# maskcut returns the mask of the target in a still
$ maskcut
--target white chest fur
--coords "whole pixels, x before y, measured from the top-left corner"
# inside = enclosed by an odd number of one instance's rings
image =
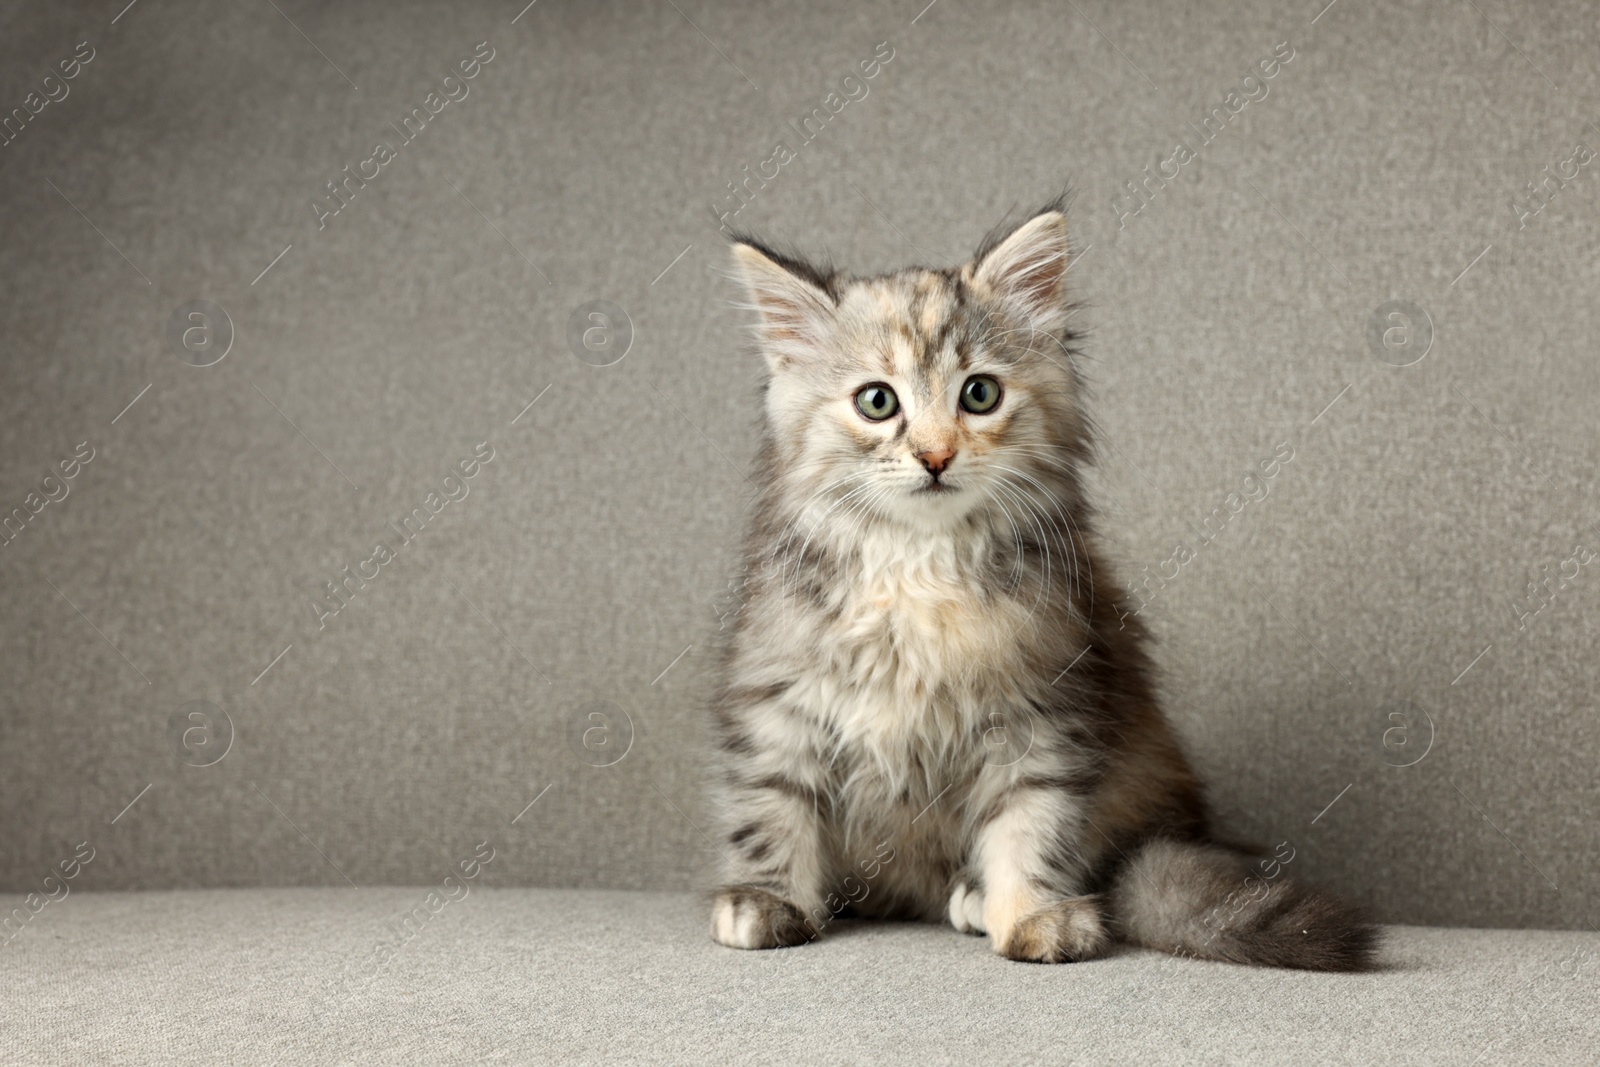
[[[975,547],[952,538],[907,537],[883,530],[869,534],[859,543],[859,564],[842,596],[842,611],[818,636],[817,680],[820,711],[845,742],[863,746],[885,770],[947,759],[979,734],[989,712],[1019,699],[1029,613],[1011,597],[984,588]]]

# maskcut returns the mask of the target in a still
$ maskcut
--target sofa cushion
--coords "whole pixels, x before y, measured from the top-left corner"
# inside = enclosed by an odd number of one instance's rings
[[[1127,951],[1090,963],[1056,966],[1015,964],[992,955],[985,941],[931,925],[842,923],[816,945],[769,952],[728,951],[708,940],[705,903],[692,894],[573,890],[479,889],[429,910],[426,888],[225,890],[75,894],[45,909],[0,950],[0,993],[10,1010],[0,1033],[0,1062],[160,1063],[660,1062],[917,1064],[989,1062],[1164,1063],[1592,1063],[1600,1038],[1595,986],[1600,934],[1389,926],[1379,972],[1335,975],[1255,969]]]

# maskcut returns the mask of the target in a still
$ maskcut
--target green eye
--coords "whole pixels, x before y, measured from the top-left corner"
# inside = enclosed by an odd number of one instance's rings
[[[855,395],[855,403],[859,412],[869,420],[880,421],[890,418],[900,409],[898,399],[892,388],[880,383],[875,383],[862,387]]]
[[[961,390],[960,407],[968,412],[976,414],[985,414],[994,410],[999,404],[1002,394],[1001,385],[993,378],[986,375],[977,375],[968,379]]]

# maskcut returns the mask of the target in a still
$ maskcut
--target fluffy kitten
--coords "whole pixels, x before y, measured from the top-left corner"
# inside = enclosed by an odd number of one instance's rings
[[[1080,470],[1091,456],[1064,283],[1068,257],[1067,221],[1058,202],[1006,234],[991,237],[967,266],[857,278],[822,270],[745,239],[733,254],[759,316],[758,337],[769,366],[761,456],[762,492],[748,544],[742,595],[714,708],[722,761],[720,846],[729,866],[713,901],[711,935],[732,948],[768,948],[810,941],[838,914],[948,921],[958,930],[987,935],[995,951],[1014,960],[1057,962],[1094,958],[1117,939],[1182,955],[1332,971],[1369,964],[1377,931],[1349,907],[1210,837],[1201,789],[1157,703],[1141,624],[1118,608],[1119,594],[1094,538]]]

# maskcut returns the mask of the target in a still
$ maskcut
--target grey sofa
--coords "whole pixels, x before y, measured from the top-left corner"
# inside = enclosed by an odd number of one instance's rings
[[[0,9],[0,589],[1,1062],[1247,1062],[1590,1063],[1600,1048],[1595,663],[1600,290],[1600,85],[1593,14],[1579,3],[818,4],[618,3],[139,3]],[[1069,180],[1102,450],[1094,481],[1122,584],[1156,634],[1167,703],[1230,834],[1295,846],[1296,865],[1391,923],[1378,973],[1334,976],[1251,970],[1130,952],[1066,968],[1011,965],[947,928],[845,925],[805,949],[744,955],[706,938],[708,734],[702,715],[745,509],[759,376],[725,270],[725,231],[744,227],[860,269],[960,260],[1009,209],[1048,198]],[[1282,446],[1294,455],[1269,482],[1243,478]]]

